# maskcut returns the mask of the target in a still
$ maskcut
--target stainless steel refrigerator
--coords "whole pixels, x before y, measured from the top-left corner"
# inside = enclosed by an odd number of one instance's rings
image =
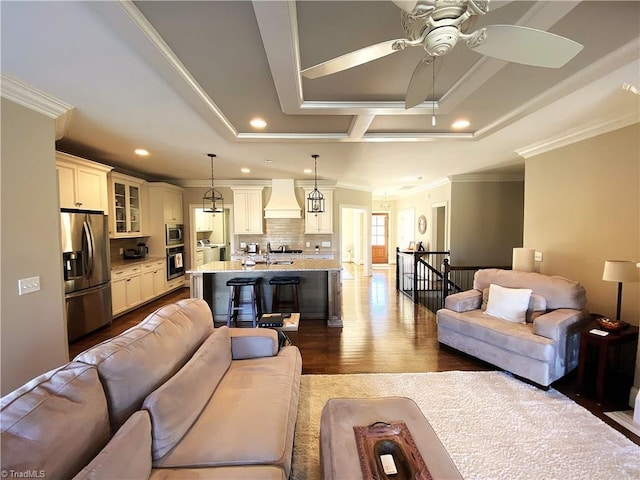
[[[112,320],[112,310],[110,272],[110,261],[107,216],[101,212],[61,209],[61,233],[62,255],[65,289],[66,314],[69,340],[74,340],[104,325],[110,324]]]

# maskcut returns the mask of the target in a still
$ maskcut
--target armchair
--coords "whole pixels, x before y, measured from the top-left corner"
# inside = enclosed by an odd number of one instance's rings
[[[580,331],[589,320],[586,308],[586,291],[579,283],[562,277],[544,275],[536,273],[494,269],[486,269],[475,272],[473,289],[448,296],[445,300],[445,307],[437,311],[438,342],[476,357],[541,386],[546,387],[569,372],[577,366]],[[524,323],[505,320],[485,313],[489,300],[489,292],[491,284],[512,289],[530,289],[531,293]]]

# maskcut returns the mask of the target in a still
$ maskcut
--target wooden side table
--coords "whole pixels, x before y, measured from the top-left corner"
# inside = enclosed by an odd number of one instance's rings
[[[596,400],[600,405],[604,398],[605,379],[607,367],[607,362],[609,351],[617,350],[619,352],[622,345],[638,341],[638,336],[639,328],[634,326],[630,326],[625,329],[614,332],[609,331],[607,336],[602,336],[589,332],[593,329],[604,330],[593,320],[581,334],[578,367],[578,380],[577,385],[578,391],[583,391],[584,387],[585,374],[587,359],[587,350],[591,347],[597,348]]]

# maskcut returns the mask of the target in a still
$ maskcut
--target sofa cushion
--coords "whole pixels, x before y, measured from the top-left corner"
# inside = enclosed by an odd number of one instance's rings
[[[39,376],[2,398],[0,405],[1,434],[0,438],[2,471],[44,471],[47,478],[71,478],[98,453],[109,440],[110,432],[106,398],[95,367],[73,362],[62,367]]]
[[[78,355],[74,360],[96,366],[108,399],[110,419],[113,431],[117,430],[135,410],[139,410],[145,397],[179,370],[213,331],[213,323],[211,311],[206,303],[199,299],[187,299],[160,308],[135,327]]]
[[[505,288],[495,284],[491,284],[489,290],[489,298],[487,304],[486,314],[509,321],[519,323],[525,323],[526,319],[526,315],[532,291],[528,289]]]
[[[266,465],[246,465],[242,466],[222,467],[194,468],[166,468],[153,470],[149,480],[256,480],[286,480],[287,478],[282,468],[276,466]]]
[[[277,356],[243,360],[234,360],[200,416],[180,442],[164,457],[155,461],[153,466],[160,467],[226,466],[252,464],[270,464],[282,467],[287,477],[290,471],[293,437],[297,414],[301,367],[300,351],[295,347],[283,347]],[[213,431],[219,441],[211,441]]]
[[[147,479],[151,472],[151,425],[148,413],[144,411],[138,411],[131,416],[102,450],[73,480],[102,480],[125,479]]]
[[[517,323],[509,322],[486,315],[480,310],[461,313],[448,310],[439,310],[438,315],[438,329],[445,328],[465,336],[474,338],[494,347],[515,352],[520,355],[547,362],[555,360],[556,345],[554,341],[543,336],[537,335],[533,332],[533,325],[528,323]]]
[[[444,308],[456,311],[457,312],[461,312],[474,310],[480,308],[482,300],[481,293],[473,289],[449,295],[445,298]],[[487,297],[488,299],[488,292]]]
[[[557,276],[548,276],[533,272],[529,272],[495,269],[484,269],[475,272],[473,288],[480,291],[489,287],[491,283],[510,288],[530,288],[535,293],[544,297],[546,301],[546,309],[570,308],[580,310],[584,309],[586,305],[586,291],[578,282]]]
[[[526,323],[532,323],[538,317],[546,313],[546,299],[540,295],[532,292],[526,314]],[[484,288],[482,294],[482,303],[481,310],[485,312],[489,297],[489,288]],[[470,292],[477,292],[474,290],[470,290]],[[455,311],[461,311],[460,309]]]
[[[279,347],[277,331],[269,328],[232,328],[230,330],[232,354],[233,360],[271,356],[276,355]]]
[[[186,364],[177,373],[145,399],[143,407],[150,412],[153,428],[153,458],[158,459],[168,453],[180,440],[184,436],[209,400],[231,363],[231,342],[229,334],[229,329],[225,326],[215,330]],[[206,442],[217,444],[211,437]]]

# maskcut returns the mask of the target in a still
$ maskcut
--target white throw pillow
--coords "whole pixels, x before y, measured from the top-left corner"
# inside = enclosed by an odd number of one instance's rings
[[[506,288],[495,284],[491,284],[489,290],[489,298],[485,314],[513,322],[522,323],[526,323],[526,313],[529,305],[529,301],[532,293],[532,289],[524,289]]]

